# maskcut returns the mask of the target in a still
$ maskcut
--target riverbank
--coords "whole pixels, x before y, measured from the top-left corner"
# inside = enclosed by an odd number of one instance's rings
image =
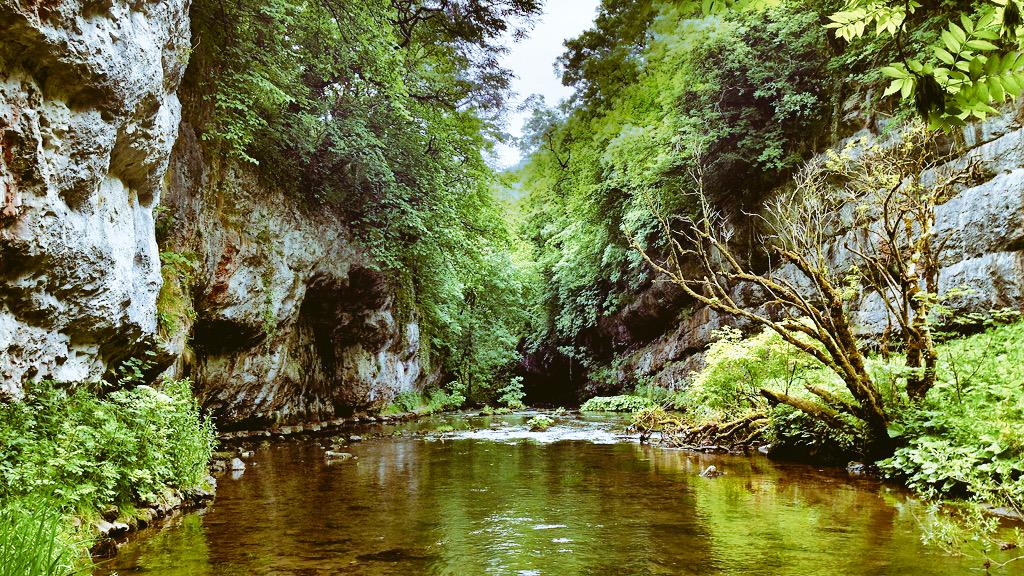
[[[884,393],[885,407],[891,419],[889,430],[890,454],[876,461],[868,455],[866,432],[850,414],[837,413],[825,422],[772,399],[777,395],[791,395],[810,403],[822,396],[835,399],[836,405],[855,405],[834,374],[768,332],[744,338],[737,331],[724,331],[706,353],[704,367],[691,377],[689,387],[675,392],[647,386],[624,396],[591,398],[584,409],[620,409],[631,414],[636,432],[669,445],[715,452],[763,450],[774,457],[852,467],[858,471],[876,470],[881,477],[906,486],[930,502],[967,501],[975,508],[997,511],[1002,516],[1021,518],[1021,504],[1024,500],[1024,378],[1018,368],[1024,364],[1024,322],[1001,324],[990,320],[968,337],[948,337],[937,346],[936,384],[920,402],[910,401],[902,390],[909,373],[898,353],[871,355],[869,367]]]
[[[202,416],[188,380],[165,380],[152,386],[139,384],[135,374],[124,373],[115,386],[100,381],[71,388],[44,381],[26,386],[22,399],[0,403],[0,445],[4,452],[0,465],[0,514],[6,520],[0,524],[0,575],[61,576],[72,572],[92,555],[107,555],[116,551],[115,538],[212,498],[215,483],[206,471],[215,440],[211,422]]]

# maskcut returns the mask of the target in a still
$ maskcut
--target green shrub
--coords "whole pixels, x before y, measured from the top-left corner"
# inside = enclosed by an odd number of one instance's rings
[[[581,406],[581,411],[588,412],[600,411],[621,412],[634,412],[658,405],[650,399],[641,396],[629,395],[619,395],[617,396],[600,396],[589,399]]]
[[[811,377],[818,378],[817,369],[821,365],[816,360],[798,350],[774,332],[767,329],[746,339],[738,329],[726,328],[716,332],[717,339],[708,348],[705,358],[705,368],[695,375],[690,386],[683,393],[677,407],[687,413],[690,419],[698,422],[731,420],[753,411],[767,410],[766,400],[758,392],[763,388],[771,388],[797,395],[802,388],[801,384]]]
[[[412,412],[427,414],[460,408],[466,401],[465,397],[457,390],[449,392],[439,388],[426,393],[418,391],[406,391],[398,394],[393,402],[383,412],[389,414],[394,414]]]
[[[466,397],[456,389],[448,393],[442,389],[436,389],[431,392],[427,400],[427,407],[430,412],[435,412],[449,410],[454,410],[462,407],[466,401]]]
[[[391,414],[397,414],[417,411],[426,404],[426,400],[423,394],[417,391],[402,391],[397,395],[390,405],[384,410],[384,413]]]
[[[200,485],[204,481],[215,438],[211,423],[201,417],[188,380],[167,380],[157,389],[142,385],[112,392],[104,396],[83,386],[71,391],[49,382],[33,383],[26,388],[24,400],[0,404],[0,499],[31,495],[51,496],[56,505],[72,512],[86,513],[111,505],[129,505],[139,501],[155,501],[167,486],[186,489]]]
[[[37,497],[6,500],[0,507],[0,576],[66,576],[81,572],[85,557],[84,545],[76,541],[65,518],[51,501]]]
[[[939,346],[938,382],[928,395],[920,410],[908,411],[895,427],[906,443],[890,458],[879,463],[886,475],[902,479],[913,489],[929,497],[950,496],[968,496],[1007,504],[1024,502],[1024,376],[1020,369],[1024,362],[1024,322],[995,328],[966,338],[945,342]]]
[[[709,346],[705,358],[705,367],[694,376],[690,385],[674,397],[672,407],[683,412],[685,421],[694,426],[732,421],[755,414],[768,416],[770,425],[766,433],[777,454],[833,463],[845,463],[851,458],[860,457],[864,436],[860,420],[839,414],[840,425],[829,425],[787,405],[772,406],[760,392],[765,389],[809,400],[816,400],[803,385],[813,384],[839,397],[848,397],[842,383],[818,361],[785,341],[773,331],[766,329],[756,335],[744,338],[738,329],[726,328],[717,332],[718,339]]]
[[[526,393],[523,389],[523,379],[520,375],[512,378],[506,386],[498,390],[499,395],[498,400],[510,409],[515,410],[520,410],[526,407],[523,402]]]
[[[544,431],[551,427],[554,423],[554,420],[547,416],[543,415],[537,415],[526,422],[531,431]]]

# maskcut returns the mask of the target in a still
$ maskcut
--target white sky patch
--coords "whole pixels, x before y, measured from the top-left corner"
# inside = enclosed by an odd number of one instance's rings
[[[554,69],[555,60],[564,52],[563,42],[580,34],[591,26],[596,15],[600,0],[547,0],[543,13],[526,39],[514,44],[509,40],[510,52],[502,58],[502,64],[515,74],[512,85],[517,97],[510,102],[507,116],[509,132],[515,136],[521,136],[521,128],[526,115],[516,110],[525,98],[533,94],[542,94],[549,105],[555,105],[572,94],[572,90],[562,84]],[[497,144],[494,165],[500,169],[514,166],[522,160],[519,150],[513,146]]]

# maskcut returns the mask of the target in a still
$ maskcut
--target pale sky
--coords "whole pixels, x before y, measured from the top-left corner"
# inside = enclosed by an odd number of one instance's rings
[[[527,38],[510,46],[510,52],[502,58],[502,64],[516,75],[512,85],[517,95],[515,100],[509,103],[508,129],[511,134],[519,137],[525,114],[515,110],[522,101],[531,94],[538,93],[544,95],[548,105],[555,105],[572,94],[572,90],[562,85],[554,69],[554,61],[564,52],[563,41],[575,37],[592,25],[600,0],[546,0],[544,11]],[[520,154],[517,148],[498,144],[495,162],[499,168],[512,167],[520,161]]]

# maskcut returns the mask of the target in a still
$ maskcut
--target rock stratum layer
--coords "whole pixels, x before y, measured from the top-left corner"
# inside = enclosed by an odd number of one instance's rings
[[[393,288],[348,234],[344,221],[327,209],[310,208],[259,181],[246,166],[212,164],[182,113],[179,94],[190,48],[189,1],[34,2],[0,1],[0,313],[0,394],[18,397],[26,381],[44,379],[73,383],[101,378],[128,358],[155,358],[155,369],[193,376],[204,403],[225,427],[262,422],[314,420],[381,406],[422,380],[418,331],[414,317],[399,318]],[[165,228],[158,246],[157,215]]]

